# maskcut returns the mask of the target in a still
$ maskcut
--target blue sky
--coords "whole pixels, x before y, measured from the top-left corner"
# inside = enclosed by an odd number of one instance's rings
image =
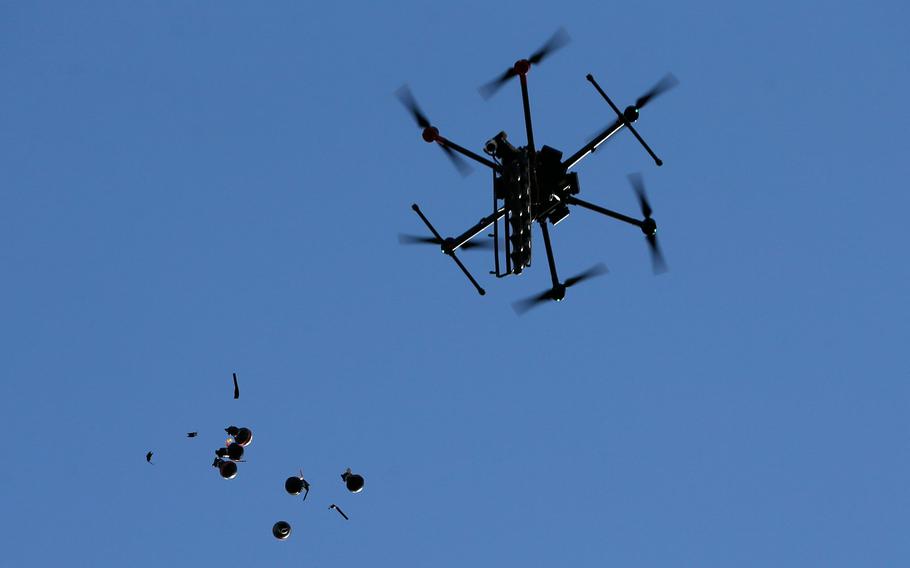
[[[897,566],[910,560],[905,528],[908,505],[907,265],[901,213],[907,208],[907,7],[894,1],[826,7],[812,2],[641,4],[391,3],[312,6],[294,2],[1,3],[0,8],[0,373],[5,431],[0,524],[8,565],[187,565],[222,558],[241,565],[552,566]],[[487,103],[475,89],[544,42],[562,24],[574,41],[528,75],[536,141],[571,153],[613,117],[584,77],[591,72],[620,106],[629,104],[670,70],[681,84],[643,110],[638,129],[666,163],[658,169],[627,132],[620,133],[578,166],[583,199],[635,215],[637,205],[625,175],[642,171],[671,271],[654,278],[640,231],[579,209],[550,233],[563,278],[603,261],[611,273],[570,290],[566,300],[516,318],[509,303],[549,286],[543,255],[519,278],[493,280],[489,255],[465,251],[462,257],[489,293],[481,299],[448,260],[433,250],[399,246],[396,233],[424,231],[409,205],[416,200],[441,232],[455,235],[490,210],[490,180],[483,170],[461,179],[438,150],[425,144],[392,93],[406,81],[441,133],[475,151],[501,129],[524,141],[519,89],[513,82]],[[223,482],[209,464],[228,424],[250,426],[256,435],[237,479]],[[302,467],[313,487],[305,504],[283,493],[283,480]],[[348,466],[366,476],[364,493],[347,495],[338,476]],[[288,542],[275,542],[269,528],[281,518],[295,527]],[[232,401],[230,373],[239,373],[242,398]],[[334,501],[351,517],[348,523],[326,507]]]

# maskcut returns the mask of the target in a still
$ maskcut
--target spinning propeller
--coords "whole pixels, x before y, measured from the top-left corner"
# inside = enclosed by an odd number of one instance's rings
[[[591,278],[605,274],[608,270],[605,264],[600,263],[575,276],[566,279],[564,283],[539,294],[513,303],[513,309],[520,315],[548,300],[560,301],[564,298],[566,289]]]
[[[656,275],[667,271],[667,266],[657,241],[657,225],[651,216],[652,210],[647,199],[642,178],[640,174],[635,173],[627,175],[629,180],[638,197],[642,213],[644,218],[640,226],[642,231],[646,237],[651,255],[653,271]]]
[[[650,101],[654,98],[673,88],[678,85],[679,81],[672,73],[668,73],[650,90],[636,100],[634,107],[627,107],[627,113],[629,108],[635,108],[635,112],[642,108]]]
[[[443,245],[444,241],[433,237],[399,233],[399,243],[407,245],[418,244],[433,244],[439,246]],[[469,241],[460,246],[458,250],[477,249],[491,249],[493,245],[491,240],[482,240],[478,241]],[[454,239],[447,239],[445,240],[454,242]]]
[[[437,128],[433,126],[427,117],[421,110],[409,88],[406,84],[396,90],[396,95],[399,100],[411,114],[417,123],[419,127],[423,129],[422,136],[425,141],[429,143],[436,142],[438,146],[442,149],[462,176],[466,176],[471,173],[472,169],[469,164],[452,149],[444,144],[440,143],[441,137]]]
[[[491,97],[512,78],[518,75],[527,73],[531,65],[535,65],[541,62],[552,53],[569,43],[570,37],[564,28],[559,28],[543,46],[529,57],[518,61],[501,75],[480,87],[479,92],[484,99],[488,99]]]

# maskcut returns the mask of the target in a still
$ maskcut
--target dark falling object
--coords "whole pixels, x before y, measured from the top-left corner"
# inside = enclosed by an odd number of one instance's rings
[[[153,452],[149,451],[146,455],[146,461],[151,464],[154,465],[151,461],[153,454]]]
[[[234,461],[238,461],[242,459],[244,452],[243,446],[237,443],[232,443],[227,446],[226,450],[227,456],[230,460]]]
[[[273,526],[272,532],[275,537],[280,540],[284,540],[288,538],[291,532],[291,526],[288,522],[284,521],[277,521]]]
[[[303,500],[305,500],[310,488],[310,484],[304,479],[301,472],[301,476],[292,476],[288,478],[285,483],[285,489],[287,493],[294,496],[298,495],[302,492],[304,492]]]
[[[238,429],[237,428],[236,433],[232,434],[236,443],[244,447],[248,446],[251,443],[253,435],[250,429],[242,427]]]
[[[345,520],[349,520],[348,516],[336,505],[335,504],[331,504],[328,509],[333,509],[337,511]]]
[[[232,373],[233,377],[234,391],[234,399],[239,399],[239,386],[238,382],[237,375],[236,373]]]
[[[548,291],[514,304],[516,312],[522,313],[544,301],[561,301],[565,296],[567,288],[607,272],[601,263],[562,282],[558,276],[548,225],[555,226],[569,216],[571,206],[581,207],[637,227],[645,233],[651,252],[655,274],[666,269],[656,238],[657,224],[651,216],[643,192],[638,191],[644,218],[640,219],[610,210],[578,198],[580,187],[577,173],[570,171],[608,139],[624,128],[632,133],[659,167],[663,163],[632,125],[639,118],[640,110],[679,82],[669,73],[624,111],[620,111],[590,73],[586,77],[615,113],[617,119],[569,157],[564,158],[561,151],[545,145],[539,148],[535,146],[528,91],[527,75],[531,70],[568,41],[567,33],[560,28],[541,48],[526,59],[519,60],[492,81],[481,87],[481,94],[488,98],[515,77],[519,78],[527,143],[520,147],[513,146],[504,131],[484,143],[483,151],[489,158],[481,156],[443,137],[422,111],[408,88],[403,86],[396,94],[421,129],[424,141],[438,144],[453,160],[457,155],[491,169],[493,179],[492,212],[456,237],[443,237],[416,203],[411,206],[431,235],[424,236],[399,235],[401,244],[428,244],[436,246],[455,263],[481,296],[486,293],[455,253],[474,244],[472,240],[492,226],[492,242],[494,253],[494,274],[497,278],[520,274],[532,264],[532,228],[537,223],[542,235],[551,281]]]
[[[198,432],[194,432],[188,432],[187,435],[188,438],[193,438],[198,436]]]
[[[227,434],[233,438],[235,442],[245,447],[251,443],[253,436],[252,432],[249,428],[243,427],[230,426],[224,429]]]
[[[349,492],[354,493],[358,493],[362,491],[364,486],[364,479],[361,475],[352,473],[352,471],[349,467],[341,476]]]
[[[227,479],[233,479],[238,474],[238,467],[236,463],[232,461],[228,461],[217,458],[213,464],[213,465],[219,469],[219,472],[222,478]]]

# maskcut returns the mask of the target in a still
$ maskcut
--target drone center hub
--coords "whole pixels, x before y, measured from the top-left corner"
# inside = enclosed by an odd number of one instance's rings
[[[627,123],[632,123],[636,122],[639,116],[639,111],[637,107],[633,106],[630,106],[625,109],[623,113],[623,117]]]

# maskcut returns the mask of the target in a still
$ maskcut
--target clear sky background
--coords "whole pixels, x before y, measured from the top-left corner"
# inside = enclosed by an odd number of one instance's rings
[[[0,411],[4,424],[0,516],[4,565],[186,566],[221,560],[237,566],[717,566],[898,566],[910,564],[908,411],[907,186],[908,7],[900,2],[448,3],[175,2],[1,2],[0,17]],[[540,46],[562,24],[574,41],[528,75],[537,141],[571,153],[614,117],[584,77],[592,72],[618,104],[625,107],[671,70],[681,84],[644,110],[637,128],[666,162],[658,169],[626,131],[578,166],[583,199],[638,215],[626,174],[642,171],[671,271],[653,277],[640,231],[580,209],[550,232],[562,278],[604,261],[612,272],[570,290],[565,301],[516,317],[510,303],[550,285],[541,246],[533,267],[518,278],[493,279],[491,255],[467,250],[461,256],[489,293],[480,298],[452,263],[432,248],[399,246],[396,233],[426,231],[409,206],[416,200],[443,234],[456,234],[490,211],[490,173],[459,177],[439,150],[428,145],[392,93],[406,81],[441,132],[474,151],[501,129],[525,141],[517,81],[485,103],[476,88]],[[237,479],[223,482],[209,464],[228,424],[252,427],[256,436]],[[283,493],[283,480],[302,467],[313,488],[305,504]],[[365,492],[347,495],[338,476],[348,466],[366,476]],[[278,543],[269,530],[279,518],[293,523],[291,539]],[[231,371],[240,375],[241,399],[232,401]],[[348,523],[326,507],[334,501],[351,517]]]

